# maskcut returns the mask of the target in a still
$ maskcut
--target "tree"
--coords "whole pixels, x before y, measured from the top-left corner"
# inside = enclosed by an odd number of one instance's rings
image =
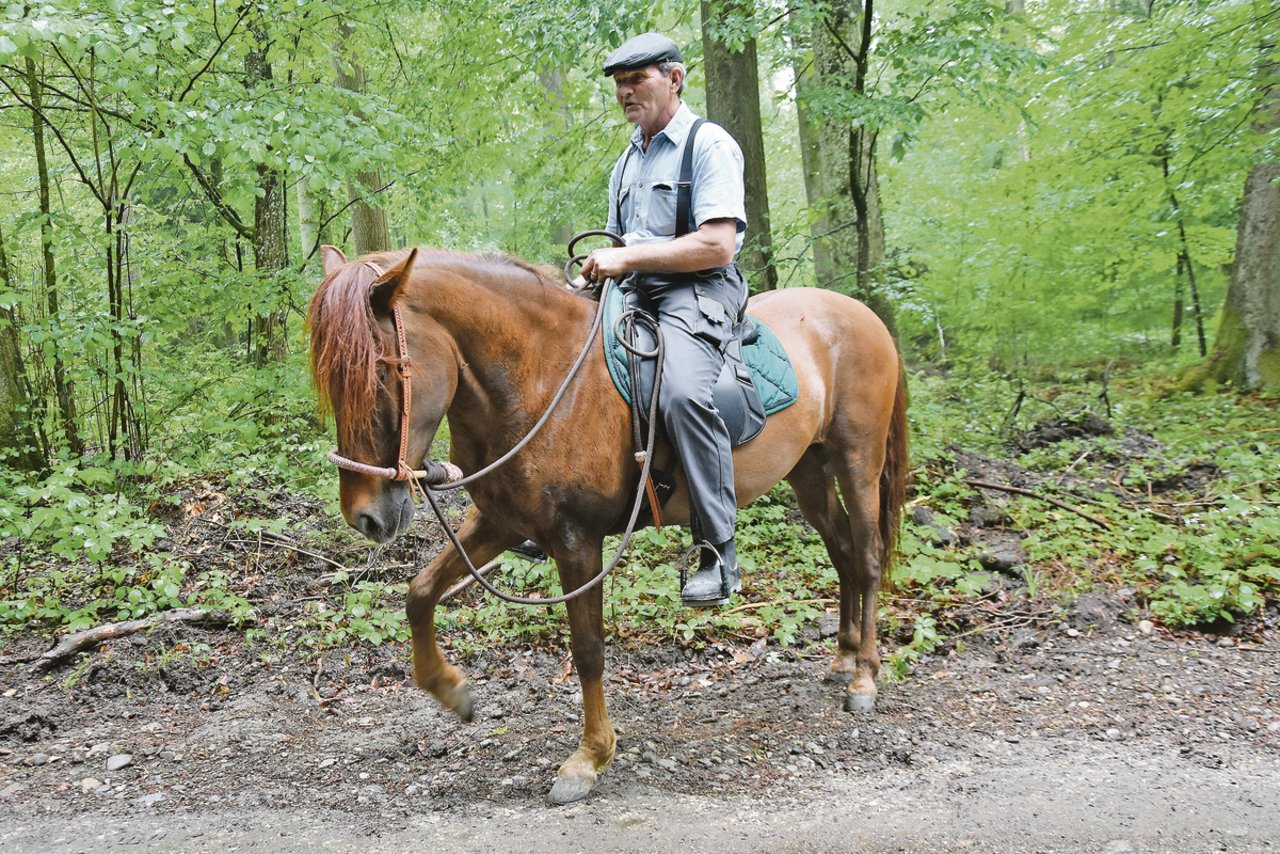
[[[38,440],[30,414],[32,399],[23,361],[18,326],[18,316],[11,306],[0,304],[0,459],[21,470],[33,471],[47,467],[47,455],[44,442]],[[6,294],[5,299],[11,299],[16,295],[3,235],[0,233],[0,293]]]
[[[807,139],[806,191],[810,199],[820,199],[822,215],[816,219],[817,238],[825,250],[814,257],[817,283],[852,293],[872,307],[891,330],[896,329],[893,306],[872,282],[872,270],[884,260],[884,227],[880,209],[876,157],[880,128],[849,108],[869,98],[868,85],[872,41],[873,1],[838,0],[812,21],[812,75],[800,77],[801,128]]]
[[[1247,179],[1241,204],[1235,260],[1214,346],[1208,361],[1188,374],[1187,386],[1200,387],[1212,382],[1229,383],[1241,389],[1280,389],[1280,162],[1256,165]]]
[[[744,179],[746,195],[747,236],[741,255],[749,281],[754,279],[758,289],[769,290],[777,288],[777,273],[773,258],[764,145],[762,132],[755,37],[734,31],[751,22],[752,6],[740,0],[727,0],[713,4],[710,0],[703,0],[701,7],[702,34],[706,79],[707,117],[725,128],[742,147],[745,162]]]
[[[30,112],[36,164],[40,211],[42,258],[45,296],[49,318],[55,325],[61,321],[57,272],[53,248],[54,242],[53,216],[44,132],[46,120],[42,103],[42,84],[33,58],[28,55],[25,59],[25,72],[28,100],[26,104]],[[68,378],[61,351],[55,349],[53,355],[53,380],[61,427],[65,441],[74,455],[84,450],[79,432],[73,382]],[[7,80],[5,85],[17,96],[17,91]]]
[[[375,168],[357,173],[354,178],[347,179],[347,192],[349,201],[352,205],[352,235],[357,255],[390,249],[390,243],[385,209],[380,205],[371,204],[368,198],[384,190],[381,171]],[[350,37],[354,31],[348,24],[340,28],[341,38],[334,60],[337,87],[362,95],[367,87],[366,69],[353,57],[347,60],[346,55]]]

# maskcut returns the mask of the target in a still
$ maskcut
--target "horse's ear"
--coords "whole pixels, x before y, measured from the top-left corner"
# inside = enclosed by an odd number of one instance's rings
[[[323,272],[326,277],[332,274],[347,263],[347,259],[344,253],[337,247],[330,245],[321,246]]]
[[[413,248],[401,262],[377,277],[371,285],[369,297],[374,314],[380,316],[390,313],[392,306],[410,275],[417,256],[417,248]]]

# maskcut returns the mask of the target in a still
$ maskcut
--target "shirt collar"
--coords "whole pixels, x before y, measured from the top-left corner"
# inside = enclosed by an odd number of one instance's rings
[[[655,135],[654,140],[664,136],[677,148],[682,146],[690,128],[695,121],[696,117],[688,106],[682,102],[676,113],[664,128]],[[634,130],[631,139],[632,143],[638,148],[642,146],[643,135],[642,131],[638,125]]]

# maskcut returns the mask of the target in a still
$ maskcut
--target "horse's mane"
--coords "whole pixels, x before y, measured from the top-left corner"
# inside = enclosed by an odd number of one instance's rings
[[[312,377],[322,413],[333,412],[344,440],[366,433],[370,429],[380,387],[377,366],[383,354],[369,300],[369,289],[378,274],[366,262],[373,262],[383,269],[390,269],[404,260],[407,250],[368,255],[344,265],[323,280],[309,303],[307,326],[310,332]],[[423,248],[418,255],[417,266],[464,267],[473,274],[482,274],[474,280],[479,284],[511,283],[514,278],[535,279],[540,286],[559,291],[548,269],[541,269],[518,258],[497,254],[475,255]],[[335,388],[341,390],[336,400],[330,391]]]

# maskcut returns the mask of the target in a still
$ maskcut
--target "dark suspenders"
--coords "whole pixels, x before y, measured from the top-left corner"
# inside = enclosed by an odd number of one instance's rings
[[[680,174],[677,183],[677,197],[674,230],[674,236],[678,238],[690,232],[692,224],[690,220],[692,173],[694,142],[699,129],[706,119],[698,117],[689,129],[683,148]],[[626,229],[622,215],[622,183],[634,148],[634,144],[629,144],[619,175],[619,183],[615,201],[615,218],[619,231],[625,233]]]
[[[676,239],[690,232],[692,224],[689,219],[691,203],[692,168],[694,148],[694,141],[698,131],[706,119],[700,118],[694,122],[689,131],[684,145],[680,175],[677,185],[677,196],[675,232]]]

